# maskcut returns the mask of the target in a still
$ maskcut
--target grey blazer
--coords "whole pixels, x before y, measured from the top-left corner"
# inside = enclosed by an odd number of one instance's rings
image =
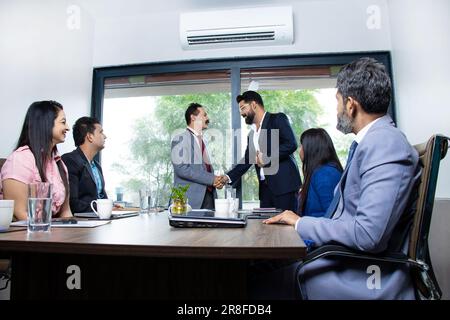
[[[410,212],[407,207],[412,190],[420,177],[420,169],[417,152],[409,143],[403,133],[395,127],[390,117],[386,115],[374,124],[357,147],[348,171],[342,199],[331,219],[325,218],[303,217],[298,224],[298,231],[302,238],[314,240],[316,246],[335,243],[366,252],[377,253],[389,250],[393,243],[393,239],[402,239],[395,245],[406,254],[408,247],[408,236],[399,237],[403,230],[399,230],[397,222]],[[415,299],[408,268],[395,265],[352,260],[348,258],[324,258],[311,263],[303,268],[301,275],[303,295],[309,299]]]
[[[172,139],[171,146],[171,159],[174,171],[174,186],[190,184],[190,186],[187,192],[187,196],[189,203],[193,209],[200,209],[206,192],[206,190],[208,185],[213,185],[214,181],[214,172],[207,172],[206,168],[203,164],[201,151],[199,145],[195,139],[198,139],[187,129],[182,133],[177,135]],[[216,192],[214,188],[214,196],[216,199]]]

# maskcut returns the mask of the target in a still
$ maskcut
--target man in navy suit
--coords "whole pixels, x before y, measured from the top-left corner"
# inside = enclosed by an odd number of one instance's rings
[[[265,111],[263,100],[257,92],[247,91],[235,98],[239,104],[240,113],[247,124],[252,125],[252,129],[249,133],[245,155],[235,167],[227,173],[228,183],[236,183],[254,163],[259,183],[259,191],[260,207],[273,207],[285,210],[297,210],[297,194],[301,184],[299,171],[293,155],[298,146],[294,134],[287,117],[284,113],[270,113]]]
[[[107,195],[105,191],[105,183],[101,166],[94,158],[98,152],[104,148],[106,136],[100,123],[97,119],[90,117],[82,117],[76,121],[73,127],[73,137],[77,149],[63,155],[62,158],[67,167],[69,175],[70,197],[70,206],[73,213],[92,211],[90,204],[92,200],[99,199],[106,199]]]
[[[299,217],[293,213],[285,212],[265,221],[265,223],[283,223],[293,225],[303,239],[312,240],[316,246],[337,243],[356,250],[369,253],[398,252],[407,253],[409,240],[408,229],[402,222],[412,220],[414,198],[418,195],[414,192],[420,177],[420,169],[417,151],[410,145],[405,136],[395,125],[387,113],[391,95],[391,82],[384,66],[372,58],[362,58],[343,67],[337,77],[337,128],[345,134],[352,133],[356,135],[349,153],[348,163],[335,192],[333,201],[324,217]],[[415,299],[409,267],[341,257],[319,259],[305,266],[301,272],[301,286],[304,299]],[[295,284],[297,280],[293,277],[285,285]]]

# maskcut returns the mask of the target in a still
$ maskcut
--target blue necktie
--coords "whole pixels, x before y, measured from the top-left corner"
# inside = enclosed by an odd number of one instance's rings
[[[331,218],[336,210],[339,203],[341,197],[341,193],[345,185],[346,178],[349,165],[353,157],[354,152],[358,144],[356,141],[353,141],[350,147],[347,161],[344,172],[342,175],[341,179],[336,189],[336,193],[335,193],[331,203],[327,210],[327,211],[324,216],[324,217],[329,218]]]

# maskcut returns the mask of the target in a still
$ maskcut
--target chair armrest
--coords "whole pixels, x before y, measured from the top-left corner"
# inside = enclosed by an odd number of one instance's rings
[[[0,259],[0,274],[2,274],[7,273],[10,267],[10,260],[8,259]]]
[[[355,250],[341,245],[325,245],[320,247],[308,254],[302,262],[298,265],[297,269],[297,273],[306,265],[314,261],[325,257],[340,256],[373,261],[387,262],[401,264],[406,264],[420,269],[424,271],[428,271],[428,267],[425,263],[418,261],[412,260],[406,255],[402,253],[390,253],[372,254],[360,251]]]

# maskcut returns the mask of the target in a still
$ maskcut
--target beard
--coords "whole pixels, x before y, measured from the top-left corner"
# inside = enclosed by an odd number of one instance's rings
[[[343,111],[343,112],[337,115],[337,124],[336,126],[337,130],[338,130],[345,134],[351,133],[353,128],[353,119],[350,117]]]
[[[253,124],[254,116],[255,118],[255,113],[253,111],[249,111],[245,117],[245,120],[246,124],[250,125]]]

